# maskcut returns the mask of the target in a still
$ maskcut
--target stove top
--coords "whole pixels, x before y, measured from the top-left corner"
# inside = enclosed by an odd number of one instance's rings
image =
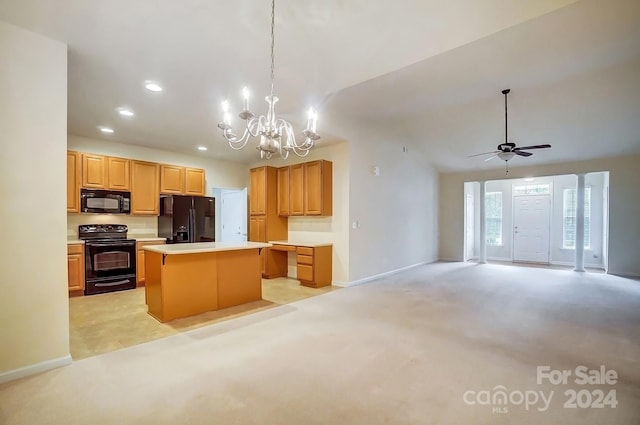
[[[127,234],[128,228],[126,225],[116,224],[87,224],[78,226],[79,232],[78,230],[79,239],[84,240],[127,240]]]

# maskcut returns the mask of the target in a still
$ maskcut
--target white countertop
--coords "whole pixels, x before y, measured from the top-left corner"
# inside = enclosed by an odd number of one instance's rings
[[[165,254],[189,254],[237,250],[254,249],[273,246],[269,243],[249,242],[237,242],[233,243],[217,242],[199,242],[197,243],[186,243],[176,244],[158,245],[144,246],[142,249],[149,251]]]
[[[270,244],[285,245],[294,246],[311,247],[332,246],[332,243],[320,242],[310,242],[291,240],[281,240],[279,241],[269,241]]]
[[[84,240],[72,239],[68,239],[67,243],[68,245],[75,244],[83,244],[85,243]]]
[[[166,238],[156,237],[133,237],[130,239],[134,239],[138,242],[149,242],[162,241],[166,241]]]

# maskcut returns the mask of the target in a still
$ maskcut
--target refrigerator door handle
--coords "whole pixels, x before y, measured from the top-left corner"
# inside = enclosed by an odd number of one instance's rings
[[[195,237],[196,237],[195,232],[195,209],[191,208],[189,212],[189,230],[190,234],[189,238],[189,242],[196,242]]]

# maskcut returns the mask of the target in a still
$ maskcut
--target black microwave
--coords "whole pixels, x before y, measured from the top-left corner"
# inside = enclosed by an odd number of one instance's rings
[[[114,191],[87,189],[81,189],[81,207],[80,211],[84,213],[122,214],[130,214],[130,192],[122,191]]]

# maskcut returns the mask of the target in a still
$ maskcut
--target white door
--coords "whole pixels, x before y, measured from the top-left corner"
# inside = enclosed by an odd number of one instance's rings
[[[475,257],[474,247],[475,243],[474,226],[475,222],[474,205],[474,201],[473,194],[466,194],[465,217],[465,261],[466,261]]]
[[[532,262],[549,263],[550,203],[550,195],[533,195],[531,196],[518,196],[514,197],[514,234],[513,245],[514,253],[513,257],[514,261]]]
[[[218,241],[231,242],[236,242],[247,241],[247,188],[240,190],[224,190],[221,194],[221,237]]]

